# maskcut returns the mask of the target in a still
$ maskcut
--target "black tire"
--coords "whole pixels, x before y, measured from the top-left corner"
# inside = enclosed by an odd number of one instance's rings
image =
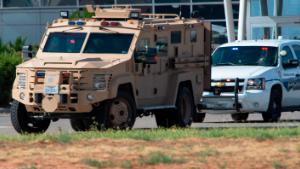
[[[192,93],[189,88],[185,87],[183,87],[179,90],[176,102],[176,112],[178,120],[177,125],[180,127],[187,127],[191,126],[191,125],[193,118],[196,109],[195,108],[194,101]]]
[[[159,110],[161,111],[157,111],[154,113],[156,121],[158,127],[167,128],[174,126],[176,124],[177,120],[176,114],[175,114],[169,110]]]
[[[206,114],[207,113],[195,113],[193,117],[193,122],[200,123],[202,123],[204,121]]]
[[[13,126],[17,132],[22,134],[27,133],[41,133],[45,132],[48,128],[50,124],[51,120],[49,119],[37,119],[29,116],[27,111],[24,105],[15,100],[12,103],[10,110],[11,121]]]
[[[281,90],[277,88],[273,88],[275,89],[272,89],[270,98],[268,110],[267,111],[262,113],[262,115],[264,122],[276,122],[280,120],[281,114],[281,103],[282,97]]]
[[[97,113],[96,116],[97,125],[99,130],[108,129],[106,128],[119,129],[131,129],[133,126],[135,122],[136,116],[136,107],[134,99],[132,95],[127,92],[121,91],[119,91],[117,97],[111,100],[104,102],[100,107],[96,108]]]
[[[70,119],[70,123],[73,130],[78,131],[86,131],[90,130],[92,126],[92,122],[94,122],[90,119]]]
[[[235,114],[231,114],[231,116],[234,122],[243,122],[247,121],[248,117],[249,117],[249,113],[233,113]]]

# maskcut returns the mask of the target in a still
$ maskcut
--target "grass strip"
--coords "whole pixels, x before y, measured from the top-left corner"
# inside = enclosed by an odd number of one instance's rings
[[[197,129],[193,128],[185,129],[178,128],[164,129],[140,129],[121,131],[110,130],[104,131],[99,131],[79,132],[69,133],[61,132],[57,134],[30,134],[11,136],[4,135],[0,135],[0,142],[11,141],[23,142],[34,141],[51,141],[58,142],[63,144],[78,140],[84,140],[101,138],[118,139],[129,139],[151,141],[156,141],[169,139],[169,140],[189,138],[254,138],[258,140],[263,140],[283,138],[291,138],[300,137],[300,127],[298,128],[270,128],[266,129],[258,128],[240,128],[218,129]]]

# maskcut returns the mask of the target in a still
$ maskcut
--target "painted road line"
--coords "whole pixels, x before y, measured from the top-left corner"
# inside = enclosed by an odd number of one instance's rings
[[[0,126],[0,129],[3,129],[12,128],[12,126]]]

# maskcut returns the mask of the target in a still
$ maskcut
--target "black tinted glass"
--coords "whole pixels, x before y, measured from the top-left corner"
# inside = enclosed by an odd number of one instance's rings
[[[251,46],[237,46],[235,47],[224,47],[217,49],[214,53],[212,57],[212,64],[215,66],[238,65],[236,66],[243,65],[264,66],[276,66],[277,64],[277,60],[278,56],[277,51],[277,47],[273,47]]]
[[[65,53],[79,53],[82,47],[84,40],[86,36],[86,33],[63,33],[59,32],[61,33],[50,33],[45,46],[43,52]]]
[[[92,33],[89,38],[85,49],[84,52],[85,53],[99,53],[103,54],[107,53],[107,54],[111,53],[120,54],[127,54],[132,40],[133,38],[133,34],[116,34],[98,33]]]

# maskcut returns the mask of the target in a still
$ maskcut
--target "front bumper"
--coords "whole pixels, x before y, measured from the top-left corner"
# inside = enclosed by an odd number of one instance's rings
[[[43,76],[39,77],[37,76],[37,72],[42,70],[22,70],[22,73],[19,69],[17,76],[21,73],[26,74],[26,84],[22,88],[18,84],[18,79],[16,79],[13,89],[13,98],[21,103],[25,105],[28,112],[41,113],[45,112],[50,113],[87,113],[92,111],[94,104],[97,104],[104,100],[110,99],[109,90],[108,91],[109,79],[106,83],[107,88],[102,90],[97,90],[93,89],[93,75],[98,72],[92,71],[70,70],[54,70],[56,71],[43,70],[41,71],[45,72]],[[49,93],[44,89],[49,86],[56,88],[55,93]],[[62,73],[66,73],[69,75],[64,77]]]
[[[239,112],[244,113],[259,112],[263,112],[267,111],[269,102],[269,99],[265,99],[270,97],[269,96],[268,92],[260,90],[253,90],[249,91],[245,91],[236,95],[234,94],[236,93],[221,93],[223,94],[217,96],[215,95],[211,92],[204,92],[202,99],[200,102],[201,108],[204,111],[210,113],[234,113]],[[215,110],[213,111],[208,111],[210,110]]]

